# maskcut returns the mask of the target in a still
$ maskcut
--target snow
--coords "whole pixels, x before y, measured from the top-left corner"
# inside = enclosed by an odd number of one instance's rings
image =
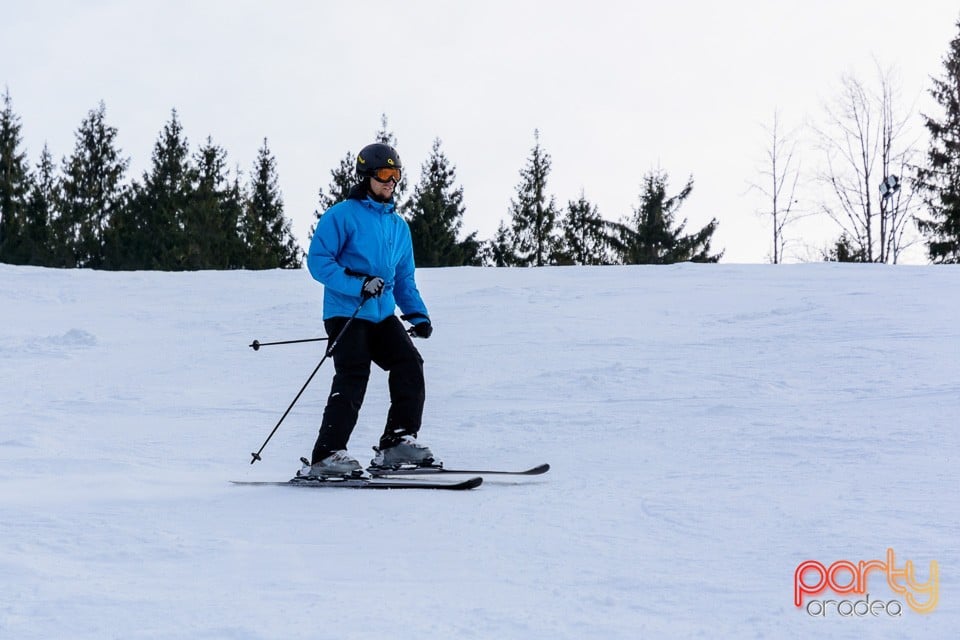
[[[451,466],[525,467],[550,461],[552,471],[536,478],[492,478],[471,492],[365,492],[233,486],[228,480],[285,480],[312,447],[333,369],[327,362],[254,466],[248,463],[322,355],[323,342],[248,349],[250,342],[322,336],[321,288],[304,271],[175,273],[64,271],[0,266],[0,638],[425,638],[951,637],[960,625],[960,472],[957,418],[960,401],[960,270],[954,267],[903,267],[812,264],[513,269],[422,269],[417,278],[437,329],[430,340],[416,342],[426,361],[428,400],[422,437]],[[881,560],[890,547],[926,581],[931,560],[940,567],[939,607],[926,616],[906,608],[901,617],[813,617],[793,605],[794,571],[802,561]],[[376,368],[350,450],[365,462],[379,433],[387,406],[386,376]],[[900,597],[875,573],[869,591],[873,600]]]

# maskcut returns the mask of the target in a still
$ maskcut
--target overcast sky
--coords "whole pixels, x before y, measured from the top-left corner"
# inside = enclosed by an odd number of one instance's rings
[[[824,103],[836,96],[841,76],[852,73],[870,84],[876,77],[876,63],[898,70],[903,111],[932,111],[929,76],[940,76],[960,9],[953,0],[764,0],[715,2],[711,0],[549,2],[424,0],[347,2],[147,1],[2,2],[0,13],[0,81],[11,93],[32,165],[46,142],[57,160],[71,153],[76,129],[88,111],[105,101],[108,123],[119,129],[119,146],[131,162],[130,179],[146,171],[157,135],[176,107],[193,150],[208,136],[227,150],[230,162],[248,173],[264,138],[276,157],[285,207],[298,240],[305,245],[320,189],[342,157],[373,140],[385,112],[410,178],[415,179],[437,136],[465,191],[465,229],[490,239],[507,210],[538,129],[554,164],[548,187],[562,206],[583,192],[607,219],[620,219],[638,203],[642,176],[657,166],[669,174],[673,193],[692,175],[695,189],[681,211],[692,231],[716,216],[715,249],[726,249],[725,262],[764,262],[770,252],[769,220],[755,214],[765,203],[748,185],[759,181],[774,109],[788,127],[798,127],[821,117]],[[812,245],[839,234],[830,222],[820,218],[797,232]],[[804,145],[800,151],[805,170],[818,162],[813,145]],[[914,124],[923,149],[927,142],[918,117]]]

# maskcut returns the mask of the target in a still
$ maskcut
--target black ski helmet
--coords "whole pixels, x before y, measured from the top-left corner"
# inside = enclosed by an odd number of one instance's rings
[[[356,174],[361,178],[372,176],[374,171],[381,168],[393,168],[402,169],[402,164],[397,152],[392,146],[382,143],[374,143],[366,146],[358,153],[356,164]]]

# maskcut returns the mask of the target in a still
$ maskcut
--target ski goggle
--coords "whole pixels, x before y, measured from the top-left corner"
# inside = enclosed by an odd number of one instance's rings
[[[386,183],[392,180],[396,183],[399,183],[401,176],[401,169],[397,168],[384,167],[374,170],[372,178],[373,177],[378,181],[382,183]]]

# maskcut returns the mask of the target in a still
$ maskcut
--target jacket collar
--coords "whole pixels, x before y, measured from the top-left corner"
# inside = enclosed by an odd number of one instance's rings
[[[395,205],[393,200],[386,202],[380,202],[368,196],[360,202],[367,208],[375,212],[383,214],[391,214],[395,212]]]

